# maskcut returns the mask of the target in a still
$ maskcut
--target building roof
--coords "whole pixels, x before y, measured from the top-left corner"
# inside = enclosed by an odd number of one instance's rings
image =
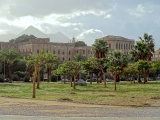
[[[152,54],[159,54],[160,52],[159,48],[158,50],[157,50]]]
[[[135,41],[132,39],[130,39],[120,36],[109,35],[104,37],[103,38],[103,39],[108,40],[113,40],[120,41],[118,40],[127,41]]]

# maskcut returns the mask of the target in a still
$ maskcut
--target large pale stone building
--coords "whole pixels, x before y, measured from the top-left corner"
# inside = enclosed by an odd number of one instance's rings
[[[125,53],[126,55],[130,53],[129,52],[132,48],[132,47],[135,43],[136,42],[132,39],[128,39],[120,36],[117,36],[110,35],[106,36],[101,38],[99,38],[104,40],[107,41],[110,53],[111,52],[115,50],[121,51]],[[96,40],[98,40],[97,38]]]
[[[70,57],[78,53],[82,54],[82,55],[87,57],[87,58],[92,56],[92,51],[90,46],[76,47],[75,46],[74,37],[71,43],[64,43],[50,42],[50,39],[48,38],[35,38],[37,39],[30,40],[26,42],[19,43],[1,42],[0,43],[0,50],[17,50],[24,56],[26,56],[33,53],[34,54],[40,54],[44,48],[44,52],[48,52],[49,51],[57,56],[58,59],[62,61],[69,60],[72,58]]]
[[[156,50],[153,54],[152,59],[152,61],[160,60],[160,50]]]

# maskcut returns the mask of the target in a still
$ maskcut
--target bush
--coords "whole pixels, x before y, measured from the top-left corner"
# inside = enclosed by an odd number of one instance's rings
[[[29,75],[25,75],[24,80],[24,82],[29,82],[30,80],[30,76]]]
[[[27,72],[17,71],[13,73],[16,74],[20,77],[18,78],[25,78],[23,77],[30,74]]]
[[[12,76],[12,80],[15,81],[19,81],[19,76],[17,74],[13,74]]]
[[[0,74],[0,82],[4,82],[4,75],[2,74]]]

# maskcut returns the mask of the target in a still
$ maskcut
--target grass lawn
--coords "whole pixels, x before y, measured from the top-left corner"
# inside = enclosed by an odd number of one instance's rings
[[[160,83],[158,82],[149,82],[146,84],[137,84],[139,83],[134,84],[129,82],[121,82],[117,84],[117,91],[112,91],[114,90],[114,86],[112,82],[107,83],[107,87],[105,89],[103,83],[98,84],[96,83],[91,84],[87,83],[87,86],[76,86],[76,89],[71,88],[69,83],[63,84],[65,83],[55,82],[48,83],[43,81],[40,85],[41,89],[37,89],[36,92],[36,98],[34,99],[41,100],[66,100],[74,102],[88,103],[93,104],[104,104],[108,105],[139,106],[150,106],[159,105],[160,107]],[[0,96],[15,98],[23,98],[32,99],[32,83],[0,83]]]

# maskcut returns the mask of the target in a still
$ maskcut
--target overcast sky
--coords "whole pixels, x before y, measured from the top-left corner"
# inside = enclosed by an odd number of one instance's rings
[[[160,0],[0,0],[0,34],[11,33],[18,34],[28,27],[28,26],[32,25],[40,30],[45,33],[55,33],[60,31],[64,34],[69,37],[73,37],[73,35],[79,40],[83,40],[89,45],[93,44],[95,39],[108,35],[116,35],[121,36],[132,39],[138,40],[138,37],[143,35],[145,33],[151,34],[155,40],[155,42],[160,48],[160,39],[159,41],[160,35]]]

